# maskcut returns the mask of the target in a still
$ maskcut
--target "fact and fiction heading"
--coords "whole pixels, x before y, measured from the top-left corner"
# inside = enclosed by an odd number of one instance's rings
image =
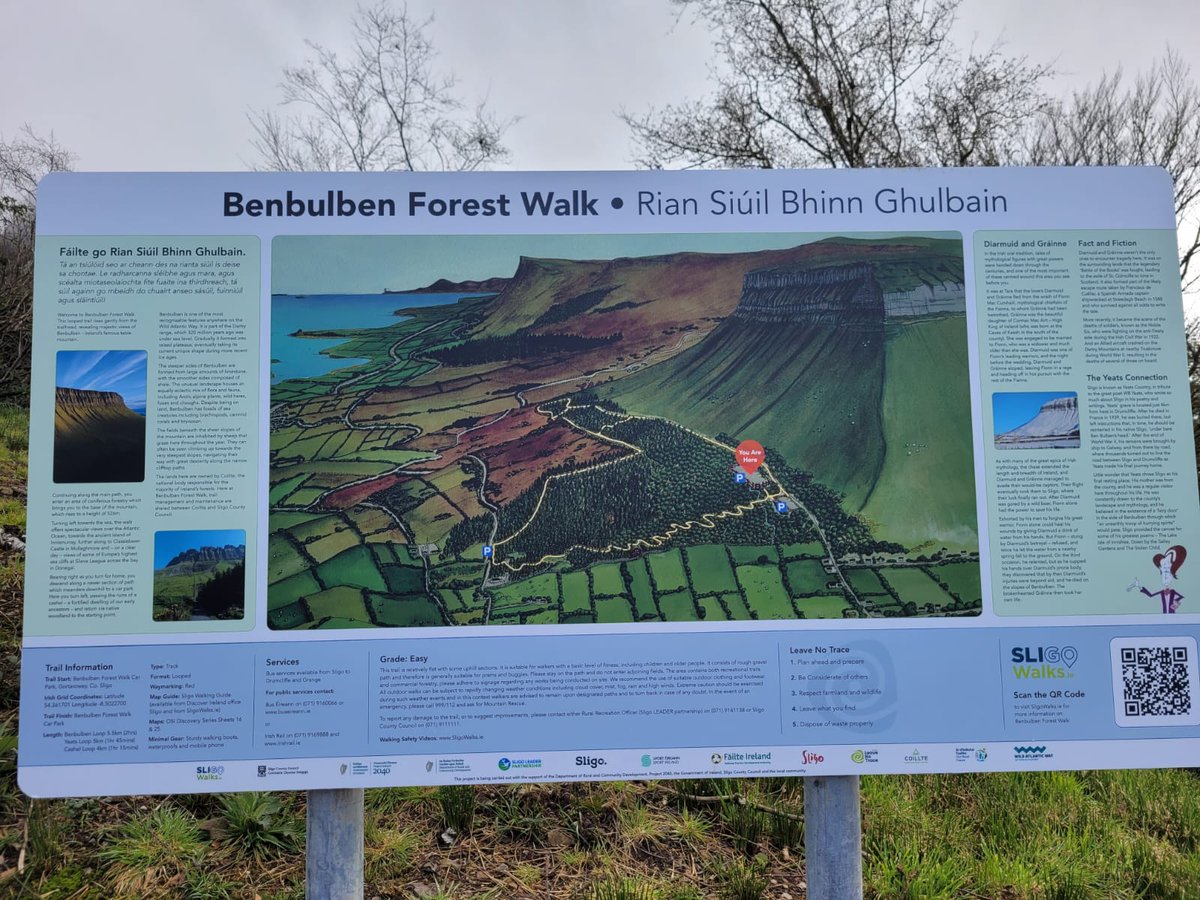
[[[514,217],[535,218],[585,218],[629,208],[637,215],[645,218],[703,216],[759,217],[778,214],[804,216],[841,216],[861,214],[909,214],[1008,213],[1008,197],[981,187],[978,193],[966,193],[944,185],[918,191],[905,187],[885,187],[867,195],[839,195],[824,190],[759,188],[740,190],[715,189],[703,196],[675,195],[660,191],[643,190],[629,196],[599,196],[589,189],[562,191],[521,191],[515,194],[501,192],[484,196],[445,196],[412,190],[402,197],[364,197],[333,189],[312,197],[287,190],[283,196],[257,197],[234,191],[223,192],[224,217],[337,218],[388,218],[401,217],[437,219]]]

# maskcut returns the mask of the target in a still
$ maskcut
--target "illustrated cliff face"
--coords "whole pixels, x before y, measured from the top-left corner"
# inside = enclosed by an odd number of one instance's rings
[[[55,392],[54,483],[117,483],[140,482],[144,480],[146,419],[128,408],[121,396],[114,392],[94,391],[58,387]]]
[[[870,263],[820,268],[779,267],[748,272],[744,279],[742,295],[731,318],[745,322],[810,324],[852,328],[857,331],[881,333],[885,315],[882,291]]]
[[[883,298],[871,264],[820,266],[788,264],[745,272],[736,308],[699,343],[665,363],[627,379],[614,390],[615,400],[630,409],[668,409],[668,416],[704,433],[727,433],[739,439],[752,438],[775,449],[847,497],[849,509],[857,510],[869,495],[882,466],[885,449],[881,417],[885,347]]]
[[[868,518],[882,537],[910,546],[925,540],[949,547],[972,547],[977,542],[961,254],[956,241],[885,239],[880,242],[835,240],[805,246],[801,258],[750,266],[744,271],[734,307],[702,340],[665,361],[623,379],[601,391],[625,408],[664,416],[702,433],[756,439],[843,496],[845,508]]]

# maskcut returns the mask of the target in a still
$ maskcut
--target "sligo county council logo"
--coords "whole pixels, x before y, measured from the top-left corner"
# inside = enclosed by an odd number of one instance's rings
[[[511,760],[506,757],[499,759],[498,764],[498,768],[502,771],[508,771],[511,767]]]

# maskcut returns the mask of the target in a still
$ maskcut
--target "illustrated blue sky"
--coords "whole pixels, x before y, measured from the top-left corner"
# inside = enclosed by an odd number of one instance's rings
[[[997,392],[993,394],[993,411],[994,433],[1000,435],[1019,427],[1036,417],[1043,404],[1057,398],[1077,396],[1074,391],[1052,391],[1048,392]]]
[[[114,351],[59,351],[57,355],[56,386],[84,390],[116,392],[122,396],[126,405],[135,412],[144,416],[146,411],[147,353],[141,350],[118,350]]]
[[[246,542],[246,534],[244,530],[192,530],[188,531],[160,531],[155,533],[154,560],[154,569],[160,569],[166,566],[170,560],[185,550],[207,547],[244,546]]]
[[[828,237],[858,237],[876,239],[914,234],[910,232],[874,232],[867,234],[817,232],[785,233],[702,234],[528,235],[481,235],[279,236],[272,241],[272,294],[376,294],[388,290],[409,290],[427,285],[440,278],[458,281],[513,276],[521,256],[568,259],[607,259],[654,255],[685,251],[730,253],[795,247]],[[920,232],[921,236],[962,240],[956,232]]]

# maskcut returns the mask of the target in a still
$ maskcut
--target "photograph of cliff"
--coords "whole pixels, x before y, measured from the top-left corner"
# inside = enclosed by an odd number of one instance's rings
[[[117,350],[113,351],[59,351],[56,360],[53,478],[55,483],[122,483],[143,482],[145,474],[147,352],[143,351]]]
[[[1081,447],[1081,436],[1078,400],[1076,392],[998,392],[993,395],[993,415],[996,449],[1072,449]]]
[[[273,263],[268,622],[275,629],[497,625],[548,625],[976,615],[981,608],[962,249],[958,235],[800,235],[796,234],[276,238]]]
[[[155,532],[153,594],[153,620],[160,621],[240,620],[244,618],[246,538],[244,530],[193,530]]]

